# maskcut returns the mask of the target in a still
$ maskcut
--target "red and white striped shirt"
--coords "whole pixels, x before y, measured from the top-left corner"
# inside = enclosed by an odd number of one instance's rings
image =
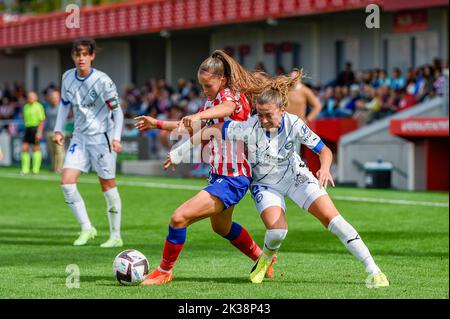
[[[209,143],[211,172],[215,174],[233,177],[242,176],[251,177],[251,169],[247,159],[247,150],[244,143],[241,141],[236,141],[224,140],[220,141],[212,138]],[[245,95],[238,92],[232,92],[228,87],[219,92],[214,100],[208,99],[205,104],[200,110],[200,112],[219,105],[224,102],[229,101],[234,102],[236,105],[234,112],[228,117],[209,120],[206,125],[209,126],[231,120],[236,121],[245,121],[249,118],[251,111],[250,105]]]

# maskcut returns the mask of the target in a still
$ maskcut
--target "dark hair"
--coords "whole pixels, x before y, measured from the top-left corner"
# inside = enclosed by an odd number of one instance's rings
[[[71,53],[72,54],[76,53],[82,50],[83,47],[87,49],[90,55],[91,55],[98,52],[98,47],[94,39],[86,38],[82,38],[84,39],[78,39],[73,42]]]

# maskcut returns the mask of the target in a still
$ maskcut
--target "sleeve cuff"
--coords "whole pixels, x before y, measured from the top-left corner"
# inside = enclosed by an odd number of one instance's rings
[[[321,139],[319,142],[312,150],[314,153],[318,153],[322,150],[325,145]]]
[[[227,134],[228,126],[230,125],[231,121],[228,121],[224,122],[224,123],[222,127],[222,138],[223,140],[227,139]]]

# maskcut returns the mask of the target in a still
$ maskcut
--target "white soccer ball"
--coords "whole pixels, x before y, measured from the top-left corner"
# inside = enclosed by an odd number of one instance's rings
[[[116,256],[113,265],[113,269],[114,275],[121,285],[137,285],[141,283],[149,273],[149,264],[147,259],[142,253],[138,251],[133,249],[129,249],[121,252]]]

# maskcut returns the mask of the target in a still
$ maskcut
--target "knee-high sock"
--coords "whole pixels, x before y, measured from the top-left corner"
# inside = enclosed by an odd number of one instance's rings
[[[261,249],[251,237],[248,233],[244,227],[233,221],[230,232],[226,236],[222,236],[229,240],[233,245],[250,258],[255,261],[261,255],[262,251]]]
[[[41,151],[34,151],[32,155],[32,171],[34,174],[38,174],[40,170],[41,166],[42,159],[42,155]]]
[[[29,152],[22,152],[21,155],[21,163],[22,171],[24,174],[28,174],[30,171],[30,161],[31,161]]]
[[[266,259],[271,260],[272,260],[273,255],[277,253],[280,248],[282,243],[286,236],[288,231],[287,229],[267,229],[265,235],[263,251],[263,255]]]
[[[163,257],[161,262],[158,268],[162,271],[168,272],[172,270],[183,247],[186,239],[187,228],[183,227],[184,228],[174,228],[169,225],[169,233],[166,239],[163,252]]]
[[[107,213],[109,222],[110,230],[110,237],[121,237],[120,231],[121,221],[121,208],[122,210],[121,199],[117,187],[108,190],[104,192],[104,196],[106,201],[107,207]]]
[[[337,236],[345,246],[358,260],[364,264],[368,273],[373,274],[378,273],[380,270],[374,261],[368,249],[364,243],[355,229],[340,215],[338,215],[330,222],[327,229]]]
[[[75,217],[81,226],[81,230],[91,229],[91,223],[87,214],[86,208],[83,200],[78,190],[77,189],[76,184],[63,184],[61,186],[64,195],[65,201],[68,205],[72,211]]]

